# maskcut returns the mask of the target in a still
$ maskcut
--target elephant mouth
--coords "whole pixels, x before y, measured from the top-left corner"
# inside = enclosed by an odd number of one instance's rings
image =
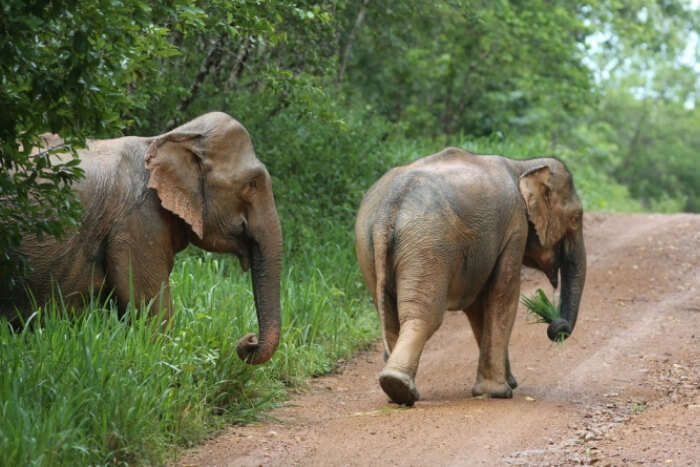
[[[252,249],[255,243],[255,241],[245,233],[242,234],[232,235],[234,247],[232,252],[238,259],[242,270],[246,272],[250,269],[252,253]]]
[[[554,289],[558,289],[560,266],[560,261],[555,257],[546,261],[541,258],[535,257],[524,257],[523,265],[537,269],[543,272]]]
[[[552,255],[546,265],[543,265],[542,270],[544,272],[553,288],[556,289],[558,288],[559,280],[559,275],[561,267],[561,262],[563,251],[562,241],[554,246]]]
[[[247,272],[250,268],[250,256],[249,254],[245,255],[241,254],[237,254],[240,263],[241,269],[245,272]]]
[[[558,285],[559,274],[557,273],[559,272],[558,268],[552,268],[546,275],[550,283],[555,290],[557,289]]]

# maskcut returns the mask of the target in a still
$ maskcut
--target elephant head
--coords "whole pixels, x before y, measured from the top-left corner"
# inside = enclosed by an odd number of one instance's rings
[[[570,335],[575,326],[586,274],[586,254],[583,236],[583,212],[581,203],[576,193],[571,174],[563,163],[555,159],[540,159],[526,162],[530,165],[519,178],[519,189],[527,207],[527,214],[530,225],[526,250],[524,257],[524,264],[540,269],[546,274],[552,284],[556,289],[560,270],[562,280],[561,303],[561,319],[557,319],[550,323],[547,332],[550,339],[554,341],[561,332]]]
[[[163,207],[184,220],[191,229],[189,237],[194,244],[209,251],[234,253],[238,258],[244,271],[251,267],[254,297],[259,326],[259,337],[251,333],[238,341],[237,352],[240,358],[252,364],[264,363],[270,359],[278,346],[280,334],[280,276],[282,252],[282,233],[273,195],[270,176],[262,163],[257,159],[249,134],[241,124],[226,114],[216,112],[203,115],[163,135],[153,138],[145,156],[145,166],[150,172],[148,187],[155,189]]]

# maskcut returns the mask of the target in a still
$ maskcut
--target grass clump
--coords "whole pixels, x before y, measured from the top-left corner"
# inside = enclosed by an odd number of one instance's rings
[[[178,447],[194,445],[225,424],[253,422],[288,396],[288,389],[305,385],[310,377],[334,370],[337,359],[347,359],[378,336],[377,318],[353,261],[353,249],[323,246],[304,264],[286,266],[282,280],[282,335],[279,349],[270,362],[259,366],[250,366],[239,360],[234,347],[240,337],[258,328],[249,275],[242,274],[234,257],[206,254],[193,250],[180,254],[170,278],[175,314],[164,333],[157,319],[148,319],[148,310],[130,307],[122,317],[111,303],[88,302],[78,315],[56,300],[40,308],[26,325],[12,326],[0,319],[0,466],[33,465],[159,465],[171,460]],[[346,245],[352,239],[348,233],[335,242]]]
[[[555,319],[560,318],[560,307],[553,304],[548,298],[545,292],[542,289],[538,289],[532,297],[521,296],[521,302],[528,310],[532,314],[536,315],[536,323],[550,323]]]
[[[527,309],[530,314],[536,316],[535,323],[552,323],[554,320],[561,319],[560,306],[551,302],[544,291],[539,287],[531,297],[523,296],[521,298],[521,302]],[[561,332],[553,339],[558,343],[563,343],[569,335],[565,332]]]

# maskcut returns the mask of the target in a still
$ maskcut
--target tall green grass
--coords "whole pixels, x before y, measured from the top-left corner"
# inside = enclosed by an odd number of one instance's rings
[[[257,328],[249,276],[241,273],[238,265],[230,257],[189,252],[181,255],[171,276],[174,303],[177,312],[167,332],[162,332],[157,320],[148,320],[144,311],[130,308],[122,318],[111,306],[92,302],[77,318],[57,300],[39,310],[27,326],[13,331],[6,321],[0,325],[0,465],[158,464],[171,457],[174,447],[194,444],[222,424],[253,421],[265,410],[286,397],[287,388],[303,385],[310,376],[331,371],[339,358],[347,358],[377,336],[376,315],[363,289],[349,249],[328,245],[303,264],[288,264],[282,282],[283,332],[278,352],[268,364],[252,367],[241,362],[234,351],[238,338]]]

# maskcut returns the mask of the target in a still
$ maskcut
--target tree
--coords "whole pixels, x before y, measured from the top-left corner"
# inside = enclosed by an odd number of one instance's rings
[[[700,76],[697,72],[698,49],[689,49],[700,28],[700,10],[683,0],[638,0],[630,2],[611,2],[591,15],[592,23],[600,32],[595,39],[589,61],[600,83],[601,99],[581,122],[595,131],[587,133],[589,147],[607,147],[607,170],[619,181],[628,186],[632,195],[642,201],[646,207],[655,210],[682,210],[700,212],[700,173],[697,169],[700,140],[697,129],[700,124]]]
[[[32,155],[33,149],[41,146],[40,134],[47,132],[59,134],[66,143],[56,150],[73,151],[83,144],[87,135],[100,136],[118,134],[130,121],[129,115],[145,100],[164,91],[157,81],[148,79],[158,73],[158,60],[176,54],[176,49],[168,40],[168,30],[156,21],[175,16],[190,2],[176,0],[154,7],[142,0],[109,1],[105,0],[52,0],[45,2],[30,2],[22,0],[7,0],[0,8],[0,100],[3,104],[0,121],[0,269],[12,278],[21,263],[13,252],[23,234],[58,236],[79,222],[80,206],[70,188],[71,183],[82,175],[76,160],[70,157],[57,164],[50,163],[46,152]]]
[[[547,130],[578,115],[591,101],[592,75],[583,62],[585,38],[594,32],[584,24],[585,12],[579,3],[566,0],[543,2],[453,0],[441,2],[371,2],[363,22],[363,30],[357,33],[345,74],[352,85],[351,95],[361,92],[389,118],[396,121],[406,121],[411,133],[436,135],[457,132],[480,135],[511,129],[517,131]]]

